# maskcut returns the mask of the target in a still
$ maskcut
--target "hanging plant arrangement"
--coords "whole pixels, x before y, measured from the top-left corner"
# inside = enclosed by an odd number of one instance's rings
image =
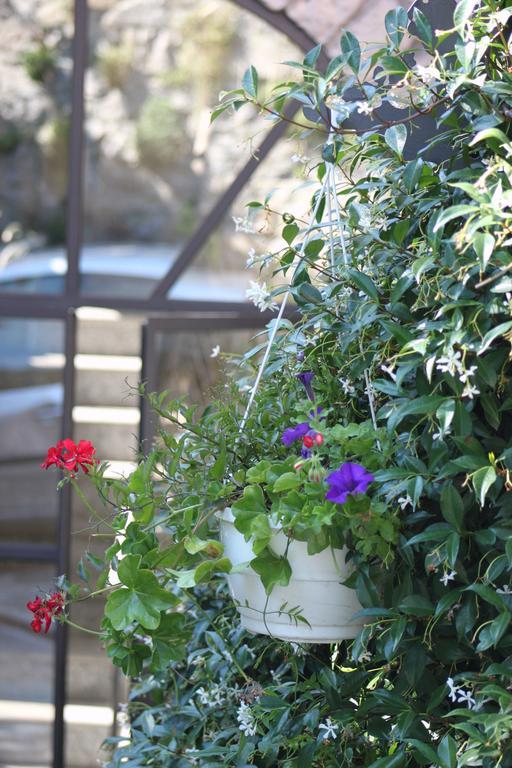
[[[154,409],[167,422],[160,441],[127,480],[109,480],[88,446],[58,445],[49,458],[80,489],[76,475],[83,468],[107,505],[99,511],[98,530],[112,537],[103,561],[86,558],[82,586],[60,579],[58,591],[29,606],[40,630],[49,621],[69,621],[73,601],[100,594],[107,597],[100,635],[114,663],[135,680],[130,740],[113,755],[111,766],[213,766],[407,768],[512,767],[512,448],[511,285],[512,201],[512,65],[509,2],[463,0],[456,5],[451,29],[435,30],[418,7],[411,26],[403,9],[386,16],[387,44],[365,52],[351,33],[345,32],[326,72],[317,72],[318,48],[291,66],[297,77],[266,94],[253,67],[246,72],[241,88],[226,94],[214,116],[251,104],[275,120],[288,119],[288,103],[300,105],[292,123],[322,140],[322,154],[311,165],[315,184],[309,221],[271,210],[268,200],[251,204],[252,216],[282,216],[283,249],[270,258],[250,258],[289,282],[264,297],[282,303],[264,341],[248,353],[222,396],[202,413],[164,394],[148,396]],[[403,157],[411,123],[426,112],[435,119],[439,132],[430,142],[449,142],[453,154],[439,163],[423,152],[413,159]],[[357,132],[343,118],[360,110],[378,120],[382,103],[408,103],[402,118]],[[296,325],[284,318],[284,307],[293,298],[301,314]],[[405,42],[408,26],[422,59],[417,64]],[[332,599],[332,611],[321,618],[314,612]],[[230,580],[237,606],[229,600],[225,579]],[[313,566],[333,567],[333,579]],[[446,53],[442,43],[450,37],[454,46]]]

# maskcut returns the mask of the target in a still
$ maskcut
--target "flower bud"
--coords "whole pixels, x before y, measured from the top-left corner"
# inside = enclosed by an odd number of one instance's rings
[[[309,436],[311,435],[305,435],[303,439],[303,446],[309,449],[313,447],[314,443],[313,437]]]
[[[323,444],[324,440],[324,438],[322,434],[320,433],[316,433],[314,437],[314,440],[317,446],[321,446]]]

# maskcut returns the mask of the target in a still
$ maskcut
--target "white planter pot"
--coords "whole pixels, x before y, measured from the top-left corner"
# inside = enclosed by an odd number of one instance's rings
[[[290,582],[286,587],[277,586],[272,589],[265,612],[267,596],[259,576],[248,566],[227,576],[230,591],[240,613],[242,626],[251,632],[270,635],[288,641],[312,643],[328,643],[355,638],[365,622],[361,617],[352,618],[361,608],[355,591],[340,584],[350,575],[350,566],[345,563],[345,550],[327,549],[318,554],[308,555],[306,543],[292,540],[289,546],[287,555],[292,571]],[[221,537],[225,554],[236,567],[255,558],[251,545],[235,527],[233,514],[229,508],[220,513]],[[278,555],[284,555],[289,539],[277,528],[270,544],[271,550]],[[300,612],[310,624],[297,623],[286,613],[279,615],[279,610],[286,601],[288,610],[300,606]]]

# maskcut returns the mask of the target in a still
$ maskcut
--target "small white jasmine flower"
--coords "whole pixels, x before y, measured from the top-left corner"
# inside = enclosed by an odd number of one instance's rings
[[[447,586],[449,582],[454,580],[457,573],[454,571],[449,572],[445,571],[443,575],[439,580],[443,583],[444,586]]]
[[[266,310],[275,310],[278,306],[272,299],[265,282],[260,285],[257,281],[250,281],[250,286],[246,291],[246,297],[251,300],[256,307],[262,312]]]
[[[212,349],[210,356],[211,358],[215,358],[219,356],[220,350],[220,345],[215,345]]]
[[[436,366],[437,370],[443,373],[450,373],[452,376],[464,370],[462,366],[461,357],[461,352],[450,350],[446,355],[437,359]]]
[[[254,265],[256,258],[256,252],[254,248],[251,248],[248,252],[247,257],[246,266],[249,270]]]
[[[428,66],[423,66],[419,64],[415,65],[414,71],[417,77],[426,85],[431,85],[441,80],[441,74],[439,70],[432,61]]]
[[[239,729],[247,736],[254,736],[257,731],[254,716],[249,705],[242,701],[237,711],[237,720],[239,723]]]
[[[300,644],[292,641],[290,644],[294,654],[299,657],[305,657],[308,652],[308,645],[310,645],[306,643]]]
[[[468,708],[468,709],[472,709],[476,705],[476,701],[472,695],[470,691],[467,691],[463,689],[459,689],[458,694],[457,703],[466,703]]]
[[[392,381],[396,381],[396,374],[394,373],[395,367],[396,366],[387,366],[383,364],[381,366],[381,370],[386,373],[388,374]]]
[[[357,659],[357,663],[363,662],[367,662],[371,661],[372,657],[372,655],[370,651],[367,650],[362,653],[361,653]]]
[[[404,496],[406,497],[399,497],[397,501],[397,502],[401,509],[402,510],[406,509],[409,506],[413,507],[413,503],[412,500],[409,495]]]
[[[468,382],[464,388],[462,393],[462,397],[468,397],[472,400],[474,396],[480,394],[480,392],[477,387]]]
[[[199,687],[201,688],[197,689],[196,694],[199,698],[199,702],[204,705],[209,705],[210,701],[208,692],[203,688],[205,687]]]
[[[235,227],[235,232],[254,233],[254,228],[248,217],[232,217]]]
[[[454,684],[453,678],[449,677],[446,682],[447,685],[449,689],[449,693],[448,695],[450,699],[453,703],[457,701],[457,694],[460,689],[459,688],[459,687]]]
[[[468,383],[469,379],[474,376],[477,370],[477,366],[472,366],[468,369],[466,369],[461,372],[459,376],[459,380],[464,384]]]
[[[358,102],[357,103],[357,112],[360,114],[371,115],[374,109],[369,101],[360,101]]]
[[[497,595],[512,595],[512,591],[509,585],[504,585],[504,586],[495,590]]]
[[[340,376],[339,381],[343,390],[344,394],[350,395],[354,395],[355,393],[355,389],[348,378],[346,379],[341,377]]]
[[[299,163],[304,165],[308,163],[310,159],[308,156],[297,153],[295,153],[291,158],[291,162],[295,163]]]
[[[320,731],[326,731],[322,735],[323,741],[331,739],[335,740],[337,737],[337,733],[339,729],[339,725],[337,723],[333,722],[331,718],[327,718],[324,723],[320,723],[318,727]]]

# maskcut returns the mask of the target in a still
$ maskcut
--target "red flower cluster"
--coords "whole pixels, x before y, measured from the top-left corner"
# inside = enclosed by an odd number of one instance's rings
[[[64,594],[56,592],[51,594],[49,598],[43,599],[38,596],[34,600],[27,603],[27,609],[33,613],[34,617],[31,623],[32,630],[36,633],[40,633],[44,627],[44,632],[47,633],[51,625],[52,619],[61,614],[65,603]]]
[[[96,452],[92,442],[85,440],[80,440],[78,444],[69,438],[64,440],[60,440],[56,445],[49,448],[47,457],[41,465],[42,468],[47,469],[53,465],[68,471],[74,476],[77,469],[82,469],[84,473],[88,473],[89,467],[94,465],[98,461],[95,457]]]

